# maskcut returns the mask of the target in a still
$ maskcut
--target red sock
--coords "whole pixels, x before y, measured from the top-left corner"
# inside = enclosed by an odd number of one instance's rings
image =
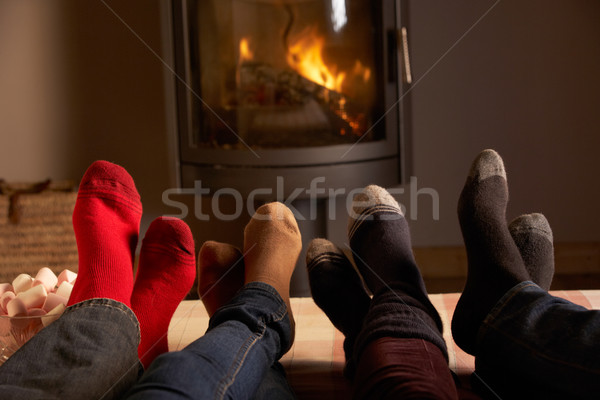
[[[174,218],[160,217],[153,221],[148,229],[142,244],[138,270],[131,299],[131,306],[139,321],[141,333],[141,342],[138,348],[138,355],[146,369],[158,355],[168,351],[168,342],[167,333],[172,316],[179,304],[190,290],[194,282],[196,274],[194,241],[189,227],[181,220]]]
[[[96,161],[88,168],[81,182],[73,215],[73,223],[79,255],[79,264],[78,275],[68,303],[70,305],[92,298],[110,298],[129,305],[133,283],[133,261],[139,233],[139,227],[142,210],[141,200],[132,178],[123,167],[104,161]]]

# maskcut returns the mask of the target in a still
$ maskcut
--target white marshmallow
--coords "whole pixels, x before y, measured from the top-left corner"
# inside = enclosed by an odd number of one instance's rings
[[[60,286],[62,282],[66,282],[73,283],[77,277],[77,273],[71,271],[67,269],[65,269],[58,275],[57,282],[56,286]]]
[[[70,296],[73,286],[72,284],[66,281],[63,281],[59,286],[55,293],[60,296],[64,297],[68,300]]]
[[[54,293],[49,293],[43,306],[41,307],[47,312],[49,312],[55,308],[60,304],[64,305],[65,306],[67,305],[68,299],[64,297]]]
[[[6,292],[1,296],[0,297],[0,309],[1,307],[6,314],[7,311],[7,305],[10,301],[16,297],[16,294],[13,292]]]
[[[13,280],[12,285],[16,294],[27,290],[31,288],[33,284],[33,279],[30,275],[26,274],[20,274]]]
[[[42,267],[38,272],[34,279],[33,286],[40,285],[40,284],[44,286],[47,292],[52,292],[58,282],[58,278],[51,269],[47,267]]]
[[[0,286],[0,295],[1,297],[4,293],[9,291],[14,292],[14,290],[13,286],[9,283],[1,283]]]
[[[57,306],[40,319],[42,319],[42,323],[45,327],[47,326],[59,318],[62,314],[66,308],[64,304],[60,304]]]
[[[28,309],[33,308],[37,308],[42,307],[47,297],[47,291],[43,285],[34,286],[28,290],[17,294],[17,298],[20,298]]]

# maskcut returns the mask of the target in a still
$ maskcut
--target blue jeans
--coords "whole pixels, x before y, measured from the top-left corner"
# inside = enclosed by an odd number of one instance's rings
[[[256,282],[247,284],[230,303],[213,315],[206,334],[180,351],[163,354],[157,358],[144,374],[136,352],[139,341],[139,324],[133,312],[125,305],[109,299],[94,299],[82,302],[68,308],[60,319],[37,334],[0,367],[0,393],[10,399],[105,399],[130,398],[134,399],[255,398],[289,399],[294,397],[285,377],[285,373],[277,361],[291,346],[290,321],[284,301],[270,285]]]
[[[496,396],[503,398],[540,398],[549,399],[598,398],[600,391],[600,311],[590,310],[549,294],[532,282],[522,282],[508,291],[487,316],[478,333],[475,380]]]

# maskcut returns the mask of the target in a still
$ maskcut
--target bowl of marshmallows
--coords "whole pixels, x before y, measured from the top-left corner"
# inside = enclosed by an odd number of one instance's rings
[[[57,276],[50,268],[44,267],[33,277],[27,274],[20,274],[11,283],[0,283],[0,364],[4,363],[10,356],[39,331],[53,322],[64,312],[77,274],[69,270],[64,270]]]

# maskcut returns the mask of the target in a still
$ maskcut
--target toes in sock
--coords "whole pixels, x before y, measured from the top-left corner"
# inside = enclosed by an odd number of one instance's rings
[[[92,298],[110,298],[130,306],[130,298],[133,285],[133,261],[139,233],[139,226],[142,213],[141,201],[132,178],[122,167],[105,161],[96,161],[88,168],[81,182],[73,215],[73,223],[79,256],[78,276],[68,303],[70,305]]]
[[[131,306],[140,323],[141,341],[137,351],[141,360],[146,368],[159,355],[168,351],[168,341],[167,334],[170,321],[177,307],[192,287],[196,273],[194,241],[189,227],[181,220],[174,218],[160,217],[153,221],[147,231],[142,244],[138,270],[131,299]]]
[[[514,219],[509,225],[509,231],[519,250],[523,260],[526,269],[531,277],[532,281],[545,290],[549,290],[553,277],[555,268],[554,263],[553,234],[547,219],[541,213],[533,213],[520,216]]]
[[[496,302],[511,288],[520,282],[530,279],[520,254],[509,232],[506,220],[506,209],[508,201],[508,189],[504,165],[499,155],[494,150],[484,150],[475,160],[460,197],[458,207],[458,215],[468,257],[468,274],[466,283],[452,320],[452,330],[454,339],[461,348],[470,354],[474,354],[476,338],[479,327]]]
[[[239,249],[229,244],[210,241],[208,241],[203,244],[198,254],[198,293],[206,308],[209,316],[213,316],[217,309],[226,304],[230,301],[244,284],[244,263],[242,254]]]
[[[374,294],[380,290],[394,283],[402,283],[407,287],[411,287],[420,298],[427,298],[425,287],[419,270],[416,264],[412,251],[409,227],[400,207],[393,197],[384,189],[374,185],[367,187],[353,199],[353,215],[349,218],[348,235],[355,262],[370,291]]]
[[[261,282],[269,284],[276,290],[287,305],[291,326],[294,333],[294,322],[290,305],[289,292],[290,280],[302,247],[300,231],[294,216],[290,209],[281,203],[275,202],[260,206],[244,229],[244,249],[245,283],[256,282]]]
[[[370,298],[363,285],[361,278],[351,263],[337,246],[325,239],[313,239],[307,248],[306,261],[311,291],[315,303],[324,311],[335,327],[339,329],[345,336],[344,348],[346,355],[346,360],[351,360],[355,341],[361,329],[370,304]]]

